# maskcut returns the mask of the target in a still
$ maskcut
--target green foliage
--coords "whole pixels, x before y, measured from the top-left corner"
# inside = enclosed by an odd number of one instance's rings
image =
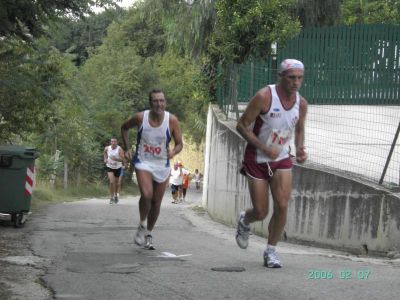
[[[159,82],[158,86],[165,90],[168,103],[168,109],[180,119],[183,132],[185,133],[196,142],[200,142],[204,134],[204,122],[208,105],[208,100],[206,90],[206,84],[201,79],[201,75],[199,75],[199,67],[192,62],[189,58],[177,56],[172,52],[168,52],[156,62],[154,68],[159,77]]]
[[[17,135],[21,136],[28,132],[43,130],[52,114],[47,108],[56,98],[56,94],[60,85],[64,83],[64,79],[61,72],[61,66],[58,60],[56,51],[50,49],[40,43],[35,43],[35,47],[15,39],[9,39],[0,44],[0,141],[10,141],[13,135]]]
[[[216,16],[215,13],[215,0],[196,0],[188,2],[184,1],[161,1],[153,0],[151,5],[146,5],[146,10],[148,14],[154,18],[158,16],[162,15],[162,23],[165,29],[166,40],[169,47],[181,55],[188,55],[193,59],[199,59],[207,53],[208,49],[209,39],[213,30]],[[158,11],[162,11],[161,15]]]
[[[395,0],[344,0],[342,7],[342,15],[343,23],[348,25],[357,24],[400,24],[400,2]]]
[[[89,55],[89,49],[93,49],[101,45],[104,37],[106,36],[108,26],[113,22],[122,18],[126,11],[120,8],[116,8],[114,9],[108,9],[98,14],[88,16],[78,19],[73,19],[66,17],[51,23],[49,30],[49,34],[51,37],[50,44],[60,50],[61,52],[70,54],[72,59],[78,66],[83,64]]]
[[[125,44],[132,48],[134,48],[136,53],[141,57],[145,58],[153,56],[159,53],[163,53],[165,51],[166,43],[164,30],[160,18],[152,18],[150,12],[146,8],[147,3],[140,3],[136,9],[131,9],[128,13],[127,17],[119,24],[114,25],[118,28],[111,27],[109,33],[110,39],[106,42],[113,43],[113,37],[116,39],[123,40]],[[115,31],[117,31],[117,35],[114,36]]]
[[[340,0],[298,0],[294,9],[294,13],[299,19],[301,23],[302,27],[326,26],[330,26],[337,25],[340,21],[341,3],[343,2]]]
[[[288,11],[292,6],[294,1],[270,0],[272,1],[245,0],[220,0],[216,2],[217,20],[212,38],[211,47],[212,55],[215,55],[219,61],[228,63],[232,62],[239,63],[243,63],[251,56],[260,58],[264,58],[270,54],[271,48],[271,43],[275,42],[280,43],[297,34],[300,29],[298,21],[293,19],[289,16]]]
[[[157,74],[154,73],[151,60],[146,60],[137,55],[135,49],[129,46],[115,47],[108,47],[113,44],[107,42],[95,53],[89,59],[82,69],[82,80],[85,84],[91,118],[98,128],[102,128],[103,133],[101,139],[109,139],[111,135],[119,135],[121,125],[123,120],[129,117],[136,111],[143,110],[148,105],[147,96],[147,92],[155,83]]]
[[[45,128],[41,131],[31,135],[30,139],[40,150],[42,155],[38,160],[39,177],[50,179],[52,174],[63,171],[63,163],[67,160],[71,173],[88,170],[90,175],[92,169],[101,168],[102,164],[102,154],[98,144],[93,133],[92,125],[88,116],[88,111],[82,103],[84,100],[84,87],[78,76],[78,71],[71,61],[55,50],[54,60],[57,60],[60,67],[62,77],[65,83],[59,86],[57,92],[57,98],[45,109],[52,114],[47,120]],[[61,150],[61,156],[59,161],[54,161],[54,155],[57,150]],[[90,182],[97,176],[84,177]]]
[[[32,37],[37,37],[43,33],[44,25],[53,20],[63,15],[67,15],[82,16],[87,13],[91,13],[91,5],[96,4],[99,6],[112,5],[114,4],[112,0],[35,0],[37,1],[29,0],[2,0],[0,3],[0,37],[11,37],[16,36],[25,40],[32,40]]]

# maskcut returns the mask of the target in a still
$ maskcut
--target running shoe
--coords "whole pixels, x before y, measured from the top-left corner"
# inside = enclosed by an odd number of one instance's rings
[[[134,238],[134,242],[139,246],[143,246],[145,243],[145,227],[140,224],[136,232],[136,234]]]
[[[264,266],[270,268],[281,268],[282,266],[282,265],[280,261],[277,256],[277,254],[275,250],[265,250],[264,253]]]
[[[114,197],[111,197],[110,200],[109,204],[113,204],[114,202]]]
[[[119,200],[117,195],[116,197],[115,195],[114,199],[114,203],[117,204]]]
[[[155,246],[154,248],[152,241],[152,237],[149,233],[149,235],[146,235],[145,240],[144,248],[148,250],[155,250]]]
[[[242,211],[239,216],[239,218],[237,226],[236,241],[239,247],[243,249],[246,249],[248,246],[248,240],[250,233],[250,229],[251,231],[250,225],[245,225],[243,222],[245,215],[245,211]]]

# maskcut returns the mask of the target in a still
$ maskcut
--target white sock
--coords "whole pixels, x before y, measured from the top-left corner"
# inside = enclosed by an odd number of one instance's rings
[[[116,196],[119,197],[119,193],[117,193]]]
[[[268,244],[267,243],[266,251],[275,251],[276,250],[276,246],[275,246]]]
[[[144,228],[146,228],[146,222],[147,224],[146,220],[142,221],[141,220],[140,225]]]

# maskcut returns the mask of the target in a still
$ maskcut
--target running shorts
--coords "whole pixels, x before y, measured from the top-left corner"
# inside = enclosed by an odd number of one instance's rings
[[[243,161],[240,171],[241,174],[247,176],[257,179],[268,180],[272,177],[274,172],[278,170],[291,170],[293,165],[291,158],[289,157],[278,161],[274,161],[266,163],[258,163],[251,161]]]
[[[106,168],[108,174],[109,172],[113,173],[115,177],[120,177],[121,171],[122,168],[114,169],[107,167]]]
[[[134,164],[135,168],[135,169],[150,172],[152,175],[153,180],[159,183],[163,182],[169,177],[170,173],[170,169],[171,168],[162,166],[163,167],[157,167],[147,164],[144,162],[139,162]]]
[[[179,189],[180,186],[172,184],[171,185],[171,189],[172,193],[176,193]]]

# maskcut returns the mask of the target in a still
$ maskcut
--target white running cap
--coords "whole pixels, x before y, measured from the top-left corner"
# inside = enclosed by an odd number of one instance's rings
[[[293,69],[300,69],[304,70],[304,66],[302,62],[298,60],[294,59],[286,59],[282,61],[280,66],[279,73],[280,74],[288,70]]]

